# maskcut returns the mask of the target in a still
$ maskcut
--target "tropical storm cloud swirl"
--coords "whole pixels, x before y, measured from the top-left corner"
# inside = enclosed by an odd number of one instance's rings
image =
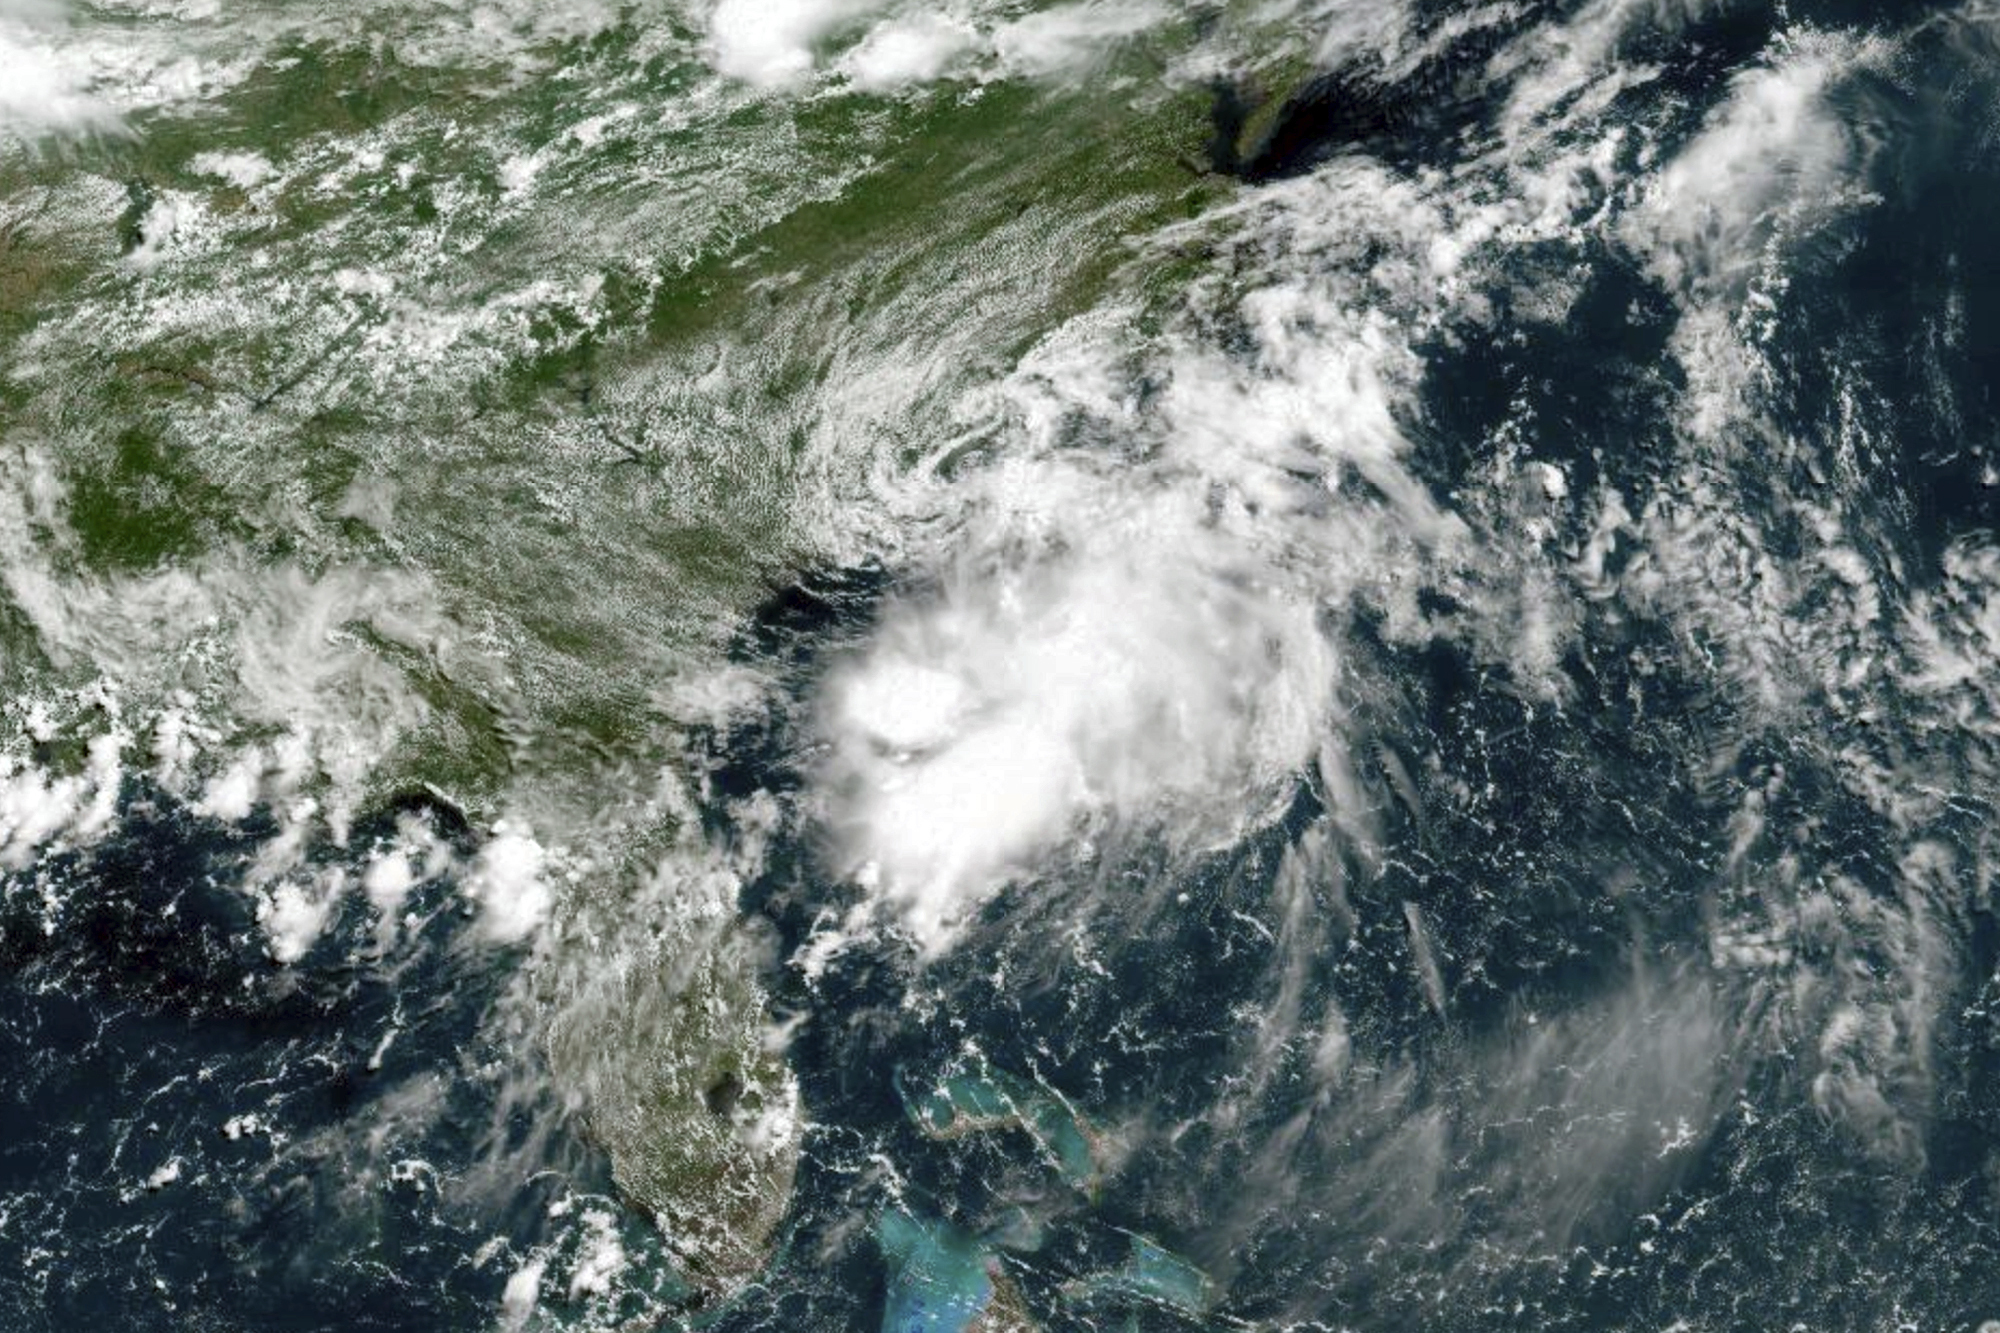
[[[0,1306],[0,1333],[709,1329],[722,1333],[1453,1330],[2000,1329],[2000,174],[2000,10],[1986,0],[352,0],[0,0]]]

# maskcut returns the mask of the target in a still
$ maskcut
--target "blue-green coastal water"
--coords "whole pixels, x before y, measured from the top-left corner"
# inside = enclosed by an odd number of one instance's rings
[[[2000,550],[1996,550],[2000,14],[1972,3],[828,0],[220,6],[203,0],[0,1],[0,1330],[1460,1330],[1979,1330],[2000,1317],[2000,952],[1991,825],[2000,784]]]

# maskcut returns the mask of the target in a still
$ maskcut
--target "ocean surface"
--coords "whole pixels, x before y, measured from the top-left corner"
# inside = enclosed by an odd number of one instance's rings
[[[1995,1333],[2000,1320],[2000,8],[1986,0],[554,0],[0,0],[0,1333],[714,1330],[718,1333],[1411,1333],[1415,1330]]]

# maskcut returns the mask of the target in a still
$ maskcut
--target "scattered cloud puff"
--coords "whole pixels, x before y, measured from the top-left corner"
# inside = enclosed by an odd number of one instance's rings
[[[979,43],[979,35],[969,24],[957,19],[925,14],[911,19],[887,22],[872,30],[865,39],[844,55],[838,66],[853,87],[868,93],[887,93],[912,84],[929,82],[941,77],[952,63]]]
[[[58,777],[19,756],[0,752],[0,869],[22,869],[52,843],[88,843],[99,836],[111,825],[123,776],[123,752],[130,738],[120,729],[95,736],[87,747],[87,760],[81,773]]]
[[[1049,77],[1088,68],[1111,44],[1131,38],[1170,17],[1167,7],[1142,0],[1086,0],[1004,21],[982,23],[969,7],[956,12],[893,12],[884,17],[882,0],[719,0],[709,18],[711,60],[721,74],[765,89],[801,85],[819,71],[822,48],[878,19],[828,67],[856,90],[881,95],[933,81],[978,60],[982,77]]]
[[[487,938],[497,943],[514,943],[524,940],[545,922],[553,904],[553,894],[544,877],[548,853],[526,830],[501,819],[494,826],[493,837],[480,852],[467,885],[467,893],[480,908],[482,928]]]
[[[282,964],[295,963],[305,956],[329,923],[334,905],[345,886],[345,874],[335,869],[318,882],[287,881],[274,887],[259,905],[258,918],[267,935],[267,947],[273,959]]]
[[[246,152],[201,152],[190,160],[190,168],[198,173],[218,178],[247,191],[254,189],[270,178],[276,172],[273,164],[260,153]]]
[[[866,0],[721,0],[710,16],[710,30],[714,63],[721,74],[763,87],[778,87],[804,80],[814,70],[814,47],[843,25],[860,17],[870,7]]]
[[[49,134],[115,130],[119,123],[115,109],[94,90],[94,74],[86,57],[67,42],[66,14],[51,0],[0,0],[0,134],[32,140]]]

